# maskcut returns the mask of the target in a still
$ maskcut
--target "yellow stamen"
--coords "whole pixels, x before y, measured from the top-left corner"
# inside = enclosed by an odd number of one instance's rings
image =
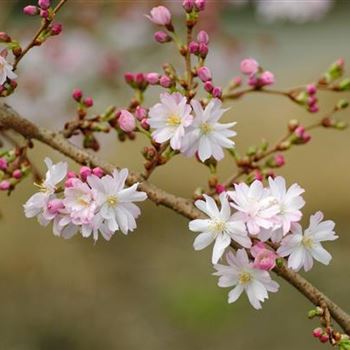
[[[175,115],[170,115],[167,119],[167,125],[170,126],[177,126],[181,124],[181,118],[177,115],[173,114]]]
[[[115,196],[110,196],[107,198],[107,202],[110,207],[115,207],[118,203],[118,198]]]
[[[246,284],[250,282],[252,278],[251,274],[248,272],[244,272],[240,274],[239,279],[240,284]]]
[[[212,126],[209,124],[205,122],[201,124],[200,127],[201,131],[203,134],[207,134],[211,132],[212,130]]]

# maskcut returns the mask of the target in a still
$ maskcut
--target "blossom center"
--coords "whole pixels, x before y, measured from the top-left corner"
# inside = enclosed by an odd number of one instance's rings
[[[89,202],[81,196],[82,197],[79,197],[77,201],[78,203],[79,204],[84,207],[88,207],[89,206]]]
[[[304,236],[302,241],[303,245],[307,248],[312,248],[314,242],[313,241],[311,237],[306,237]]]
[[[107,204],[111,207],[115,207],[118,203],[118,198],[115,196],[108,196],[107,199]]]
[[[226,230],[226,225],[225,221],[218,219],[215,220],[213,220],[211,225],[211,229],[213,233],[220,233]]]
[[[242,272],[239,276],[239,280],[240,284],[248,284],[252,279],[252,277],[250,273],[248,272]]]
[[[206,135],[207,134],[209,134],[212,130],[212,126],[209,124],[205,122],[204,122],[200,125],[200,129],[202,133]]]
[[[167,119],[167,125],[170,126],[177,126],[181,124],[181,119],[178,115],[174,114],[175,115],[170,115]]]

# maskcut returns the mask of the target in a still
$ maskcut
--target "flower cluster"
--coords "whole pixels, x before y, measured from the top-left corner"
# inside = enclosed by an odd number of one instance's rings
[[[274,84],[275,80],[274,74],[271,72],[263,69],[255,59],[251,58],[248,58],[241,61],[240,68],[242,73],[248,76],[248,84],[253,87],[257,89],[266,86]]]
[[[295,183],[287,189],[284,177],[268,178],[269,186],[265,188],[261,181],[255,180],[250,186],[245,183],[235,184],[234,191],[222,192],[219,196],[220,210],[213,198],[205,195],[203,200],[196,200],[195,205],[208,217],[204,219],[197,219],[190,222],[189,229],[195,232],[200,232],[193,244],[195,250],[201,250],[214,242],[212,261],[216,270],[216,275],[220,276],[219,286],[223,287],[236,286],[229,294],[229,302],[234,302],[245,290],[253,307],[260,308],[260,303],[267,298],[267,291],[275,292],[278,288],[277,284],[271,280],[268,272],[276,267],[276,259],[284,257],[288,258],[288,267],[298,271],[303,267],[305,271],[311,270],[314,259],[326,265],[330,262],[331,256],[322,246],[321,242],[333,240],[337,238],[333,230],[335,225],[333,221],[323,221],[323,215],[320,211],[310,217],[310,226],[304,231],[299,223],[302,217],[301,209],[305,203],[301,195],[305,190]],[[231,252],[225,255],[229,266],[217,264],[230,244],[233,248],[242,247],[235,255]]]
[[[223,114],[226,110],[221,108],[223,103],[218,99],[212,99],[205,108],[196,100],[192,100],[190,106],[187,102],[187,98],[178,93],[169,94],[165,93],[161,95],[161,102],[157,104],[150,109],[148,123],[153,130],[152,135],[153,139],[158,143],[169,141],[172,148],[179,151],[186,156],[192,156],[197,154],[199,159],[203,162],[212,157],[219,161],[224,157],[223,148],[234,148],[234,142],[228,138],[235,136],[236,134],[231,128],[237,123],[233,122],[224,124],[219,122]]]
[[[93,236],[95,242],[98,238],[99,233],[108,241],[114,233],[119,230],[126,234],[136,228],[136,219],[140,214],[140,210],[133,202],[144,201],[147,197],[144,192],[137,191],[138,183],[126,188],[125,183],[129,172],[126,168],[119,171],[115,170],[112,175],[105,175],[101,168],[91,169],[87,167],[81,167],[79,175],[67,171],[67,163],[63,162],[54,165],[51,160],[46,157],[45,162],[48,169],[44,181],[39,185],[40,191],[32,196],[24,205],[25,216],[29,218],[37,217],[40,224],[45,226],[53,221],[53,233],[64,238],[70,238],[80,230],[83,237]],[[65,179],[64,186],[59,186]]]

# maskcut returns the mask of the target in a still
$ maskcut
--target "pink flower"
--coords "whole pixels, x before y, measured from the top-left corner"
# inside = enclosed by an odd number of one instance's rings
[[[264,86],[270,85],[274,84],[275,80],[274,75],[272,72],[268,71],[265,71],[261,74],[260,79],[261,85]]]
[[[120,116],[119,116],[118,120],[118,124],[121,129],[125,132],[132,132],[135,128],[136,127],[135,118],[129,111],[125,110],[121,110]]]
[[[0,170],[6,170],[8,166],[8,163],[6,159],[4,158],[0,158]]]
[[[201,43],[208,45],[209,43],[209,36],[207,32],[202,30],[202,31],[199,32],[197,36],[197,40],[200,44]]]
[[[211,80],[212,78],[211,72],[208,67],[204,66],[198,68],[197,73],[199,78],[204,82]]]
[[[22,177],[22,173],[21,170],[17,169],[13,171],[12,176],[14,178],[18,180],[19,179]]]
[[[155,85],[159,83],[159,81],[160,75],[157,73],[153,72],[146,74],[146,79],[149,84],[151,85]]]
[[[38,0],[38,3],[39,7],[40,7],[45,10],[47,10],[50,6],[50,0]]]
[[[47,210],[49,214],[54,215],[58,214],[64,209],[64,205],[62,200],[60,199],[55,198],[55,199],[50,200],[47,205]]]
[[[149,15],[145,16],[148,18],[154,23],[158,25],[166,26],[171,24],[171,14],[170,12],[166,7],[162,6],[158,6],[153,8],[150,13],[150,17]]]
[[[264,244],[265,243],[259,242],[250,249],[251,253],[255,259],[253,264],[254,268],[256,268],[262,270],[269,271],[273,269],[275,267],[277,255],[271,250],[266,248]]]
[[[35,6],[29,5],[25,7],[24,8],[23,10],[24,14],[32,16],[37,15],[39,13],[39,9]]]
[[[240,64],[240,69],[243,74],[250,75],[255,74],[258,70],[259,67],[259,63],[255,60],[252,58],[249,58],[242,60]]]
[[[0,182],[0,190],[5,191],[9,189],[11,185],[9,181],[5,180],[4,180]]]
[[[80,169],[79,173],[82,180],[85,181],[86,181],[87,177],[91,175],[92,173],[92,172],[91,168],[90,168],[86,166],[82,166]]]

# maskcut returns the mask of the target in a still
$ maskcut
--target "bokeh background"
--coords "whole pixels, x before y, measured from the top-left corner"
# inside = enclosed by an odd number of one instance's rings
[[[244,296],[232,306],[226,303],[228,290],[216,287],[217,279],[211,275],[210,249],[195,253],[192,248],[193,235],[187,228],[187,221],[168,210],[149,203],[142,204],[143,213],[137,231],[126,237],[118,233],[110,242],[100,240],[95,244],[78,236],[68,241],[54,237],[50,230],[24,218],[22,205],[35,189],[29,178],[9,197],[0,193],[1,220],[0,226],[0,350],[142,349],[146,350],[243,349],[310,349],[320,347],[310,335],[317,322],[308,320],[306,315],[310,305],[300,294],[276,277],[281,286],[280,292],[271,296],[261,311],[252,310]],[[73,114],[70,96],[72,88],[81,86],[88,95],[94,96],[96,113],[109,104],[125,106],[132,92],[123,82],[123,71],[159,71],[164,61],[180,64],[171,45],[156,45],[152,39],[154,28],[144,17],[151,6],[160,3],[152,1],[72,1],[62,10],[63,34],[30,53],[20,66],[17,92],[7,101],[24,115],[44,126],[59,129]],[[341,57],[350,62],[350,1],[279,1],[272,2],[224,1],[210,1],[206,14],[198,28],[210,30],[211,46],[208,63],[215,75],[215,82],[224,85],[225,79],[237,76],[240,60],[248,56],[254,57],[277,76],[277,87],[284,88],[315,81],[331,62]],[[297,182],[306,189],[305,217],[318,210],[324,211],[326,217],[336,221],[339,240],[326,246],[335,258],[329,267],[317,264],[307,277],[349,311],[350,191],[350,149],[349,131],[316,130],[309,145],[296,147],[287,154],[287,166],[281,172],[290,183]],[[283,134],[288,120],[295,118],[308,125],[331,109],[338,99],[350,95],[321,93],[321,113],[311,115],[282,97],[251,95],[233,103],[225,118],[237,121],[237,147],[241,151],[265,138],[273,142]],[[205,186],[208,176],[207,169],[194,160],[178,158],[154,173],[152,180],[162,188],[189,197],[197,186]],[[23,41],[28,40],[38,24],[36,19],[23,17],[20,9],[30,1],[1,0],[0,27]],[[103,143],[101,154],[116,164],[142,170],[141,148],[146,144],[144,139],[121,144],[111,135]],[[63,159],[59,154],[37,144],[31,155],[39,168],[43,168],[42,158],[48,154],[55,160]],[[234,163],[227,157],[219,168],[223,179],[234,170]],[[177,23],[182,22],[180,1],[164,1],[178,16]],[[159,90],[154,88],[145,101],[149,106],[156,101]],[[345,120],[350,119],[349,110],[338,115]]]

